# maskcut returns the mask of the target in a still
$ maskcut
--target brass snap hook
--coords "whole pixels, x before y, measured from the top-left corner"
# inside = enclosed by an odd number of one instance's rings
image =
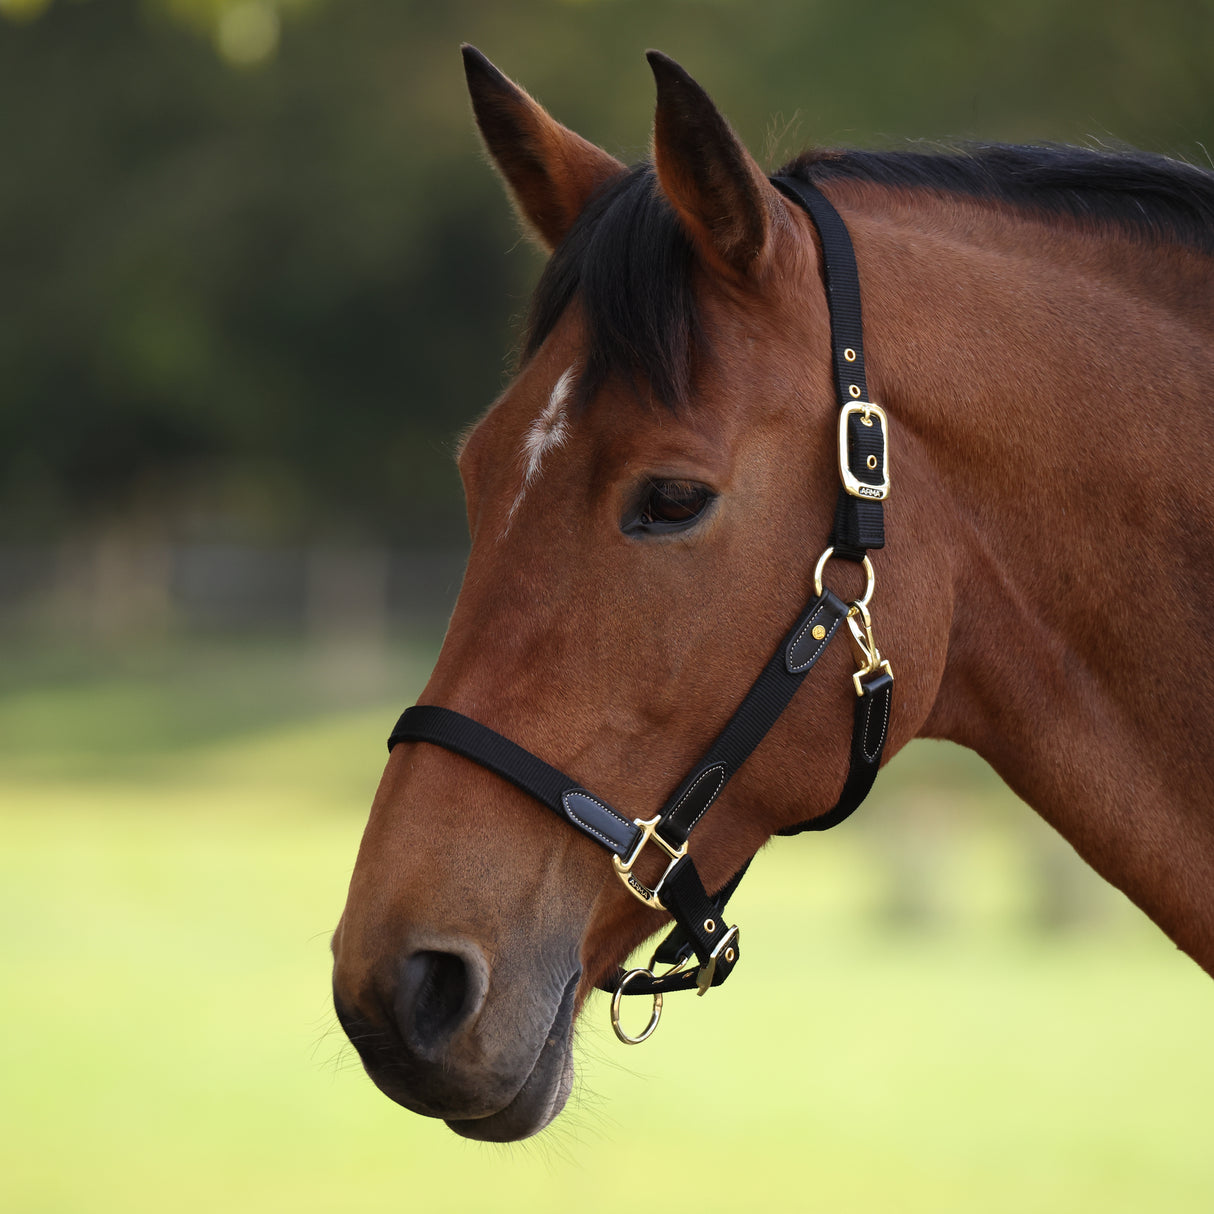
[[[882,659],[874,637],[871,615],[865,601],[857,600],[850,605],[847,617],[848,628],[851,633],[859,667],[853,677],[857,696],[864,696],[863,678],[880,670],[893,675],[888,661]]]

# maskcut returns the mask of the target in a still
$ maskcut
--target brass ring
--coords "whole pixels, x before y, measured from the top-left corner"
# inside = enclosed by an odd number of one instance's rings
[[[623,976],[612,998],[611,1011],[611,1024],[617,1038],[623,1043],[632,1045],[639,1044],[649,1038],[655,1030],[660,1020],[664,997],[660,991],[653,993],[653,1006],[649,1022],[643,1031],[637,1036],[630,1035],[620,1025],[620,1004],[628,983],[638,976],[643,975],[653,978],[652,970],[637,968],[629,971]]]
[[[863,596],[855,601],[860,607],[868,607],[875,585],[875,574],[870,560],[866,555],[862,560],[862,566],[866,575],[867,583]],[[819,558],[814,571],[814,589],[816,595],[821,596],[823,592],[823,586],[822,577],[825,566],[834,554],[834,547],[828,547]]]

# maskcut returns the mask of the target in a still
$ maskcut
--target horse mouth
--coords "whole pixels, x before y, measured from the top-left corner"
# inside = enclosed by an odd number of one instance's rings
[[[574,1070],[572,1055],[572,1031],[576,994],[581,972],[575,972],[566,984],[551,1024],[532,1069],[513,1098],[503,1108],[487,1116],[470,1119],[446,1119],[446,1125],[456,1133],[470,1139],[502,1143],[522,1140],[543,1130],[562,1110],[572,1089]]]

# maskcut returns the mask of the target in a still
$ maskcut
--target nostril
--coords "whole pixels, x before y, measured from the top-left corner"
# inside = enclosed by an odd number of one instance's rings
[[[413,1027],[418,1035],[427,1039],[442,1035],[458,1018],[465,1001],[468,986],[466,968],[461,958],[449,953],[425,951],[408,958],[405,965],[405,983],[416,990],[413,1005]]]
[[[411,954],[404,962],[394,1008],[397,1021],[406,1042],[422,1056],[435,1054],[479,1008],[480,999],[475,997],[473,977],[464,958],[448,952],[425,950]]]

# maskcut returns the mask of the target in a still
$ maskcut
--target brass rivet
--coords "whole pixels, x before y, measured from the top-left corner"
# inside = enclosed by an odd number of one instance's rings
[[[716,922],[711,918],[704,921],[704,931],[711,936],[716,930]]]
[[[875,470],[878,466],[878,458],[874,455],[867,456],[867,467],[871,470]]]
[[[735,959],[736,955],[734,948],[728,948],[725,953],[725,959],[728,963],[732,963]]]
[[[850,348],[844,349],[844,356],[847,361],[854,362],[857,356],[855,350]]]
[[[812,634],[813,638],[820,641],[825,638],[826,632],[825,626],[817,625],[812,630]]]
[[[856,385],[849,385],[849,392],[852,397],[858,399],[861,395],[861,389]]]

